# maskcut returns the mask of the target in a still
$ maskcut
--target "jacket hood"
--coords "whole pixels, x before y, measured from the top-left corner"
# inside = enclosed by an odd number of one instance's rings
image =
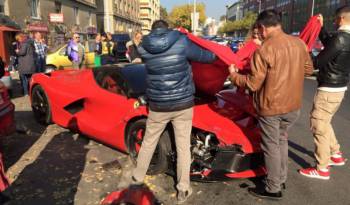
[[[174,30],[164,29],[155,29],[148,35],[144,37],[142,43],[142,47],[148,52],[152,54],[158,54],[164,52],[173,46],[174,43],[179,39],[182,34],[179,32]]]

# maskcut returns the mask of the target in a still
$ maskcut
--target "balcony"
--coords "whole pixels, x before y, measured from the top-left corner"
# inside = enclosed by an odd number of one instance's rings
[[[92,7],[97,8],[96,4],[96,0],[75,0],[76,2]]]

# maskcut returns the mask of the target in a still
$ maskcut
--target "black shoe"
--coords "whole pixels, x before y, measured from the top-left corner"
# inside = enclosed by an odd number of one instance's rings
[[[282,182],[281,187],[282,190],[286,190],[286,185],[287,184],[283,183]]]
[[[248,191],[250,194],[256,197],[261,198],[267,199],[278,200],[282,199],[282,195],[281,191],[276,193],[272,193],[265,191],[267,190],[254,188],[249,188]]]

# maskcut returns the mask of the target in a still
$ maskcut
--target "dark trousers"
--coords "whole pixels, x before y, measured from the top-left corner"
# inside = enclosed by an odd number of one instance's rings
[[[23,90],[23,95],[28,95],[29,93],[29,84],[32,74],[20,74],[20,78]]]
[[[46,59],[44,58],[37,58],[36,61],[36,72],[39,73],[45,72],[46,63]]]
[[[266,185],[265,189],[269,192],[274,193],[281,191],[281,184],[286,182],[287,178],[288,166],[288,131],[291,126],[296,122],[300,114],[300,110],[285,114],[273,116],[259,116],[259,122],[261,129],[262,138],[262,142],[261,146],[264,153],[264,158],[267,171]]]

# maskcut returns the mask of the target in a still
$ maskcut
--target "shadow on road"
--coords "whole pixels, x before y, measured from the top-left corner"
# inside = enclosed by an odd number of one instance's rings
[[[16,111],[15,113],[16,127],[18,128],[17,133],[7,136],[2,140],[4,153],[4,158],[5,166],[6,170],[18,161],[21,157],[40,137],[46,129],[46,127],[40,125],[34,121],[34,117],[32,111]]]
[[[74,199],[80,179],[81,179],[85,164],[88,150],[85,146],[89,141],[82,139],[74,140],[71,132],[62,132],[64,133],[57,134],[49,143],[34,162],[26,167],[17,179],[4,193],[11,196],[12,200],[9,204],[25,204],[29,205],[33,204],[62,204],[66,205],[74,203]]]

